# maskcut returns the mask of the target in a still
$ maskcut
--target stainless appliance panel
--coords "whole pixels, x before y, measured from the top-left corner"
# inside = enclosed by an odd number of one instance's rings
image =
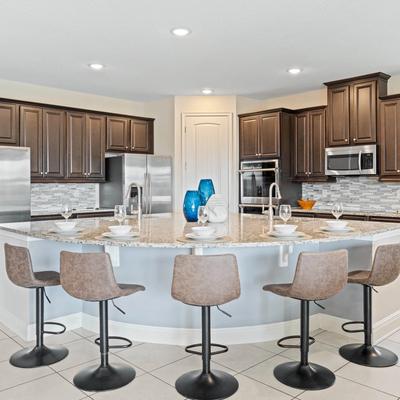
[[[377,172],[377,152],[376,145],[361,145],[359,146],[352,146],[328,148],[325,149],[325,174],[332,176],[359,175],[375,175]]]
[[[172,212],[172,160],[170,157],[156,156],[147,156],[147,196],[149,200],[149,213],[167,213]]]
[[[279,160],[259,160],[255,161],[242,161],[240,165],[240,205],[260,205],[268,203],[270,185],[275,182],[279,184]],[[275,199],[275,188],[273,191],[273,196]]]
[[[142,187],[142,213],[147,215],[149,207],[149,201],[146,190],[147,182],[147,155],[142,155],[124,154],[123,185],[123,189],[124,197],[125,201],[127,197],[132,197],[127,193],[129,186],[133,183]],[[136,192],[135,197],[138,196]]]
[[[30,149],[21,147],[0,146],[0,222],[7,222],[26,221],[30,220],[31,204],[30,169]]]

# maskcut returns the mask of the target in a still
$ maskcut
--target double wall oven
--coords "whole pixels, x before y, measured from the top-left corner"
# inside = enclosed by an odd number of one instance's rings
[[[240,193],[239,206],[242,210],[245,207],[262,207],[263,205],[268,204],[269,196],[269,189],[271,184],[275,182],[279,184],[279,160],[275,159],[270,160],[265,160],[243,161],[240,164],[239,175],[240,173]],[[273,190],[273,196],[275,199],[275,190]]]

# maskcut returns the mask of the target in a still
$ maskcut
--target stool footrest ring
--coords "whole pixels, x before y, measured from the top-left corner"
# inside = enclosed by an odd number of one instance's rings
[[[282,338],[278,340],[277,345],[282,348],[300,348],[300,345],[294,344],[293,345],[287,344],[283,344],[284,341],[294,339],[299,339],[301,338],[300,335],[290,335],[292,336],[287,336]],[[315,338],[310,336],[309,339],[309,346],[310,346],[315,343]]]
[[[364,321],[350,321],[352,322],[347,322],[342,324],[342,330],[348,333],[356,333],[365,332],[365,326]],[[351,325],[359,325],[359,324],[363,325],[364,328],[362,329],[347,329],[346,326]]]
[[[58,326],[62,328],[60,331],[51,331],[43,330],[44,335],[45,334],[49,334],[56,335],[62,334],[66,331],[66,327],[64,324],[56,322],[44,322],[44,325],[49,325]]]
[[[127,338],[118,336],[109,336],[108,339],[119,340],[120,340],[127,343],[125,344],[121,344],[111,345],[107,346],[111,349],[122,349],[131,347],[133,343],[132,342],[132,341]],[[94,340],[95,344],[100,345],[100,339],[99,337]]]
[[[228,347],[224,345],[219,344],[211,343],[211,347],[216,347],[222,349],[220,350],[212,351],[210,354],[211,356],[224,353],[228,351]],[[201,342],[200,344],[193,344],[185,347],[185,351],[188,353],[198,355],[202,355],[202,351],[191,350],[194,348],[199,347],[201,348],[202,346]]]

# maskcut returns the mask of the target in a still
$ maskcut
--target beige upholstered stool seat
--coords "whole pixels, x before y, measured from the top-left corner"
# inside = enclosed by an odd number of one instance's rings
[[[58,272],[54,271],[41,271],[37,272],[34,272],[34,276],[35,280],[34,281],[35,287],[39,287],[56,286],[60,285],[60,275]]]
[[[290,284],[271,284],[263,286],[263,290],[272,292],[272,293],[285,297],[290,297],[290,290],[292,285]]]
[[[145,289],[145,287],[141,285],[133,284],[117,284],[120,289],[119,293],[121,293],[116,297],[121,297],[130,295],[140,291],[144,291]]]
[[[370,275],[370,271],[368,270],[357,270],[349,272],[348,277],[348,283],[368,284],[368,282]]]

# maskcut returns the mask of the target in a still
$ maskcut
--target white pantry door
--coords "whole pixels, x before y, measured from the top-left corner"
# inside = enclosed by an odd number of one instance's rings
[[[199,180],[203,178],[212,178],[216,193],[222,194],[227,206],[229,207],[229,150],[230,120],[228,116],[199,115],[201,116],[185,116],[184,122],[183,159],[184,172],[183,181],[183,193],[191,189],[197,189]]]

